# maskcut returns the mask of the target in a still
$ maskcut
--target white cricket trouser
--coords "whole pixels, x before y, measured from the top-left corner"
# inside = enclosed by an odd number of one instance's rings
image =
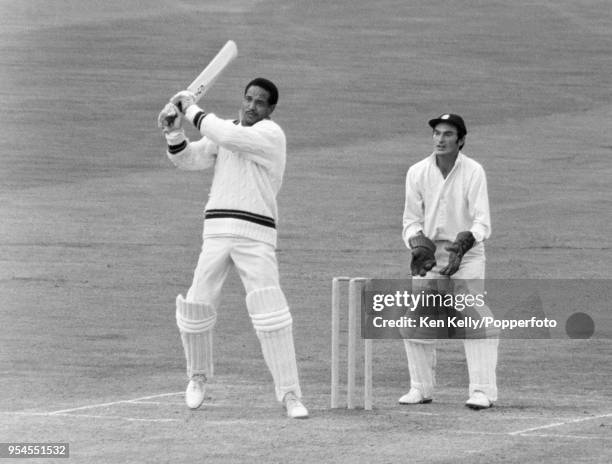
[[[469,377],[469,392],[470,396],[475,391],[482,391],[492,401],[496,401],[498,396],[496,376],[498,346],[499,340],[494,333],[491,338],[467,338],[463,340]],[[432,398],[435,382],[436,350],[436,339],[405,339],[404,343],[408,361],[411,387],[420,390],[426,398]],[[485,261],[484,245],[479,243],[466,253],[463,258],[459,270],[449,278],[471,287],[462,290],[475,294],[484,292],[483,284],[485,275]],[[449,252],[444,249],[452,242],[444,241],[436,241],[436,266],[423,277],[413,276],[413,291],[417,291],[419,287],[426,288],[430,279],[445,279],[438,273],[448,262]],[[490,309],[485,306],[483,311],[490,313]]]
[[[185,349],[188,376],[198,373],[212,376],[212,353],[203,355],[211,351],[212,345],[210,339],[222,288],[230,269],[236,268],[246,291],[246,305],[261,346],[264,359],[273,377],[277,399],[281,401],[287,392],[294,392],[297,397],[301,397],[292,329],[292,319],[286,299],[280,287],[278,266],[274,247],[266,243],[245,238],[231,236],[205,237],[194,275],[192,284],[184,300],[201,308],[201,321],[188,320],[178,324]],[[182,316],[181,309],[177,303],[177,322],[193,316],[193,311]],[[191,332],[192,327],[202,327],[201,333],[210,334],[209,338]]]

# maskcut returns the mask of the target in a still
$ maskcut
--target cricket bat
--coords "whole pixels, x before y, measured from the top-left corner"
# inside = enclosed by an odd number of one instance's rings
[[[194,93],[196,102],[198,102],[209,90],[220,75],[237,56],[238,51],[235,42],[229,39],[224,46],[220,50],[217,54],[204,69],[186,89]]]
[[[194,80],[186,89],[190,91],[195,95],[195,101],[198,102],[210,89],[217,79],[228,66],[237,56],[238,51],[236,43],[229,39],[225,44],[199,75]],[[167,117],[173,120],[177,115]]]

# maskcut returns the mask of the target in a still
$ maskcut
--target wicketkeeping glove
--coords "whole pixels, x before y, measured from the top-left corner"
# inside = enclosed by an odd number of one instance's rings
[[[455,241],[450,245],[444,248],[450,252],[448,265],[441,270],[440,269],[440,274],[450,276],[457,272],[460,266],[462,258],[467,251],[472,248],[475,242],[475,239],[473,235],[470,231],[464,231],[457,234]]]
[[[423,277],[436,265],[435,254],[436,246],[431,240],[420,232],[418,234],[410,238],[408,242],[412,252],[411,271],[413,276],[419,275],[419,276]]]

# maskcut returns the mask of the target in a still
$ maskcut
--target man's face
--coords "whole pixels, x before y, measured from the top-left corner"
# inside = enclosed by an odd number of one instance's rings
[[[452,125],[445,123],[438,123],[433,130],[433,139],[434,153],[441,156],[446,155],[454,155],[458,153],[460,149],[460,145],[464,139],[458,139],[458,133],[457,128]]]
[[[243,98],[241,110],[242,115],[241,124],[244,126],[250,126],[268,117],[273,111],[276,105],[271,105],[268,103],[270,95],[268,91],[256,85],[252,85],[247,90]]]

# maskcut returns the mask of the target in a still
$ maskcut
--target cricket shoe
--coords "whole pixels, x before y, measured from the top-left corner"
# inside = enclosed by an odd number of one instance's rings
[[[308,411],[306,408],[296,396],[293,392],[290,392],[285,395],[283,402],[287,412],[287,417],[295,419],[304,419],[309,417]]]
[[[493,404],[482,391],[474,391],[466,403],[466,407],[477,410],[490,408]]]
[[[196,409],[200,407],[204,400],[205,393],[205,389],[206,377],[203,375],[193,375],[190,380],[185,393],[185,399],[187,406],[191,409]]]
[[[420,390],[415,388],[411,388],[408,393],[399,398],[399,403],[404,405],[423,404],[431,403],[433,398],[425,398]]]

